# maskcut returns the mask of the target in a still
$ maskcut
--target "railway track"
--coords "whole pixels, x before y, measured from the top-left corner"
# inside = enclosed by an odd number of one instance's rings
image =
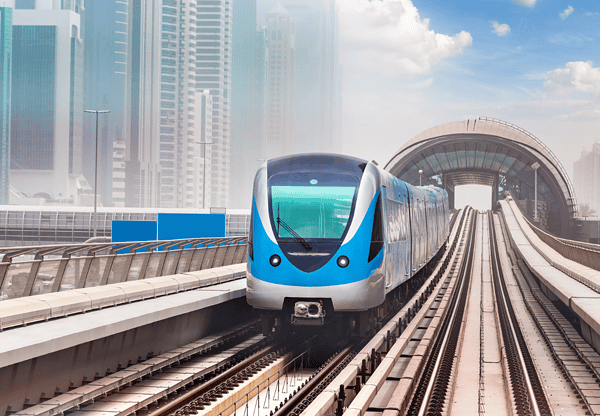
[[[429,355],[429,359],[425,367],[419,384],[416,390],[407,414],[411,415],[441,414],[446,405],[446,396],[449,390],[450,377],[454,366],[457,348],[460,336],[467,295],[472,268],[477,214],[473,212],[473,218],[468,231],[468,239],[465,243],[464,257],[458,273],[455,277],[456,281],[456,289],[449,299],[447,312],[438,336]]]
[[[446,250],[431,275],[410,301],[370,340],[362,340],[339,348],[330,358],[317,360],[311,353],[311,346],[308,342],[302,346],[285,346],[273,339],[259,335],[257,326],[253,323],[191,345],[161,355],[124,369],[121,374],[117,373],[91,383],[98,394],[89,400],[56,408],[47,414],[68,412],[73,416],[90,416],[108,411],[116,415],[161,416],[253,414],[275,415],[326,414],[310,410],[315,408],[330,409],[337,414],[344,412],[353,399],[373,389],[372,384],[382,370],[391,369],[390,354],[398,353],[400,344],[404,345],[403,351],[414,358],[428,344],[440,321],[440,316],[427,316],[429,310],[441,310],[454,288],[453,277],[461,266],[471,224],[475,214],[473,210],[461,212],[458,216]],[[406,368],[409,363],[403,356],[400,365]],[[429,322],[428,330],[420,326],[422,322]],[[100,389],[94,387],[103,384],[108,387]],[[115,381],[115,377],[127,376]]]
[[[454,263],[449,260],[458,258],[459,238],[456,238],[447,254],[447,259],[443,258],[431,277],[406,306],[370,341],[357,340],[342,348],[315,368],[315,361],[310,359],[310,343],[286,354],[281,354],[272,357],[262,370],[264,375],[253,380],[247,380],[242,384],[236,374],[236,368],[232,368],[228,380],[219,380],[219,387],[211,393],[206,391],[190,392],[170,405],[148,416],[182,416],[191,414],[224,416],[229,415],[286,415],[315,414],[311,407],[320,406],[324,398],[332,398],[330,406],[337,415],[342,413],[346,399],[361,393],[361,383],[367,391],[370,387],[365,383],[385,361],[384,355],[391,350],[401,332],[424,314],[419,315],[418,309],[428,302],[433,302],[438,292],[445,293],[448,288],[447,282],[441,282],[444,269],[454,269]],[[347,378],[355,384],[347,391],[346,385],[336,386],[340,377]],[[461,224],[465,222],[465,214],[460,219]],[[437,283],[437,292],[433,289]]]
[[[400,400],[403,404],[411,396],[423,366],[423,356],[428,355],[429,345],[439,331],[444,317],[448,310],[447,305],[455,289],[458,274],[464,267],[464,260],[470,256],[466,252],[473,233],[475,212],[471,210],[463,210],[459,215],[450,237],[448,248],[426,282],[409,302],[351,359],[351,355],[343,360],[350,362],[337,367],[327,376],[332,379],[328,386],[320,385],[320,395],[313,394],[314,400],[310,403],[300,400],[301,406],[296,406],[293,412],[283,412],[275,414],[316,415],[357,415],[372,412],[381,413],[386,408],[380,408],[378,403],[374,403],[376,392],[385,390],[392,393],[394,389],[390,389],[389,384],[384,390],[380,387],[391,380],[395,382],[396,389],[395,398],[404,397]],[[406,386],[407,379],[411,385]]]
[[[141,360],[105,377],[96,379],[66,393],[44,401],[41,406],[36,406],[36,410],[24,410],[25,414],[33,414],[43,416],[68,413],[72,415],[90,415],[95,412],[102,413],[108,409],[115,414],[148,413],[153,409],[176,400],[187,391],[198,385],[209,384],[230,368],[264,352],[272,341],[259,334],[258,321],[252,321],[206,337],[177,349]]]
[[[506,226],[500,217],[496,215],[496,236],[502,235],[510,261],[518,289],[523,299],[525,305],[551,354],[554,361],[570,384],[574,394],[578,397],[580,406],[586,414],[600,415],[600,356],[581,336],[570,320],[565,317],[553,302],[549,300],[541,290],[535,278],[522,259],[518,256],[508,235]]]
[[[511,389],[513,405],[518,415],[551,415],[552,413],[541,382],[537,372],[536,367],[516,317],[507,289],[503,270],[500,265],[500,250],[498,246],[493,214],[489,212],[491,261],[492,265],[492,273],[497,304],[497,312],[500,323]]]

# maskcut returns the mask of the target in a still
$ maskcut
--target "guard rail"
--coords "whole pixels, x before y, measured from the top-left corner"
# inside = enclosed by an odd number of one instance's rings
[[[523,217],[533,231],[542,241],[564,257],[598,271],[600,271],[600,245],[575,241],[561,238],[552,235],[542,230],[530,222],[524,214]]]
[[[247,241],[246,237],[231,237],[137,242],[81,244],[0,248],[0,300],[19,298],[33,295],[99,286],[171,275],[242,263],[246,261]]]

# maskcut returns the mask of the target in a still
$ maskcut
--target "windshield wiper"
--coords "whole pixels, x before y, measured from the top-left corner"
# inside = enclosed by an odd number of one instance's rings
[[[277,219],[278,231],[278,235],[279,233],[279,228],[280,226],[297,240],[303,247],[306,251],[312,251],[312,247],[308,244],[306,240],[303,238],[288,225],[284,220],[279,217],[279,212],[278,215]]]

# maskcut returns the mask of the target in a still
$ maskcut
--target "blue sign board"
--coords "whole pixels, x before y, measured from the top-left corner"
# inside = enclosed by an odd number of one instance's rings
[[[124,242],[147,241],[153,241],[157,239],[157,221],[112,221],[112,242]]]
[[[158,213],[158,240],[168,240],[194,238],[215,237],[225,237],[225,214],[217,214],[167,213]]]

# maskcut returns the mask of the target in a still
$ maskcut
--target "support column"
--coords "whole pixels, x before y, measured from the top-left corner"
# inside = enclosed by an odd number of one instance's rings
[[[498,201],[499,195],[499,174],[495,174],[493,181],[492,188],[492,203],[491,207],[493,211]]]
[[[453,182],[451,178],[446,173],[442,173],[442,188],[446,190],[448,193],[449,205],[449,209],[451,210],[455,208],[455,187]]]

